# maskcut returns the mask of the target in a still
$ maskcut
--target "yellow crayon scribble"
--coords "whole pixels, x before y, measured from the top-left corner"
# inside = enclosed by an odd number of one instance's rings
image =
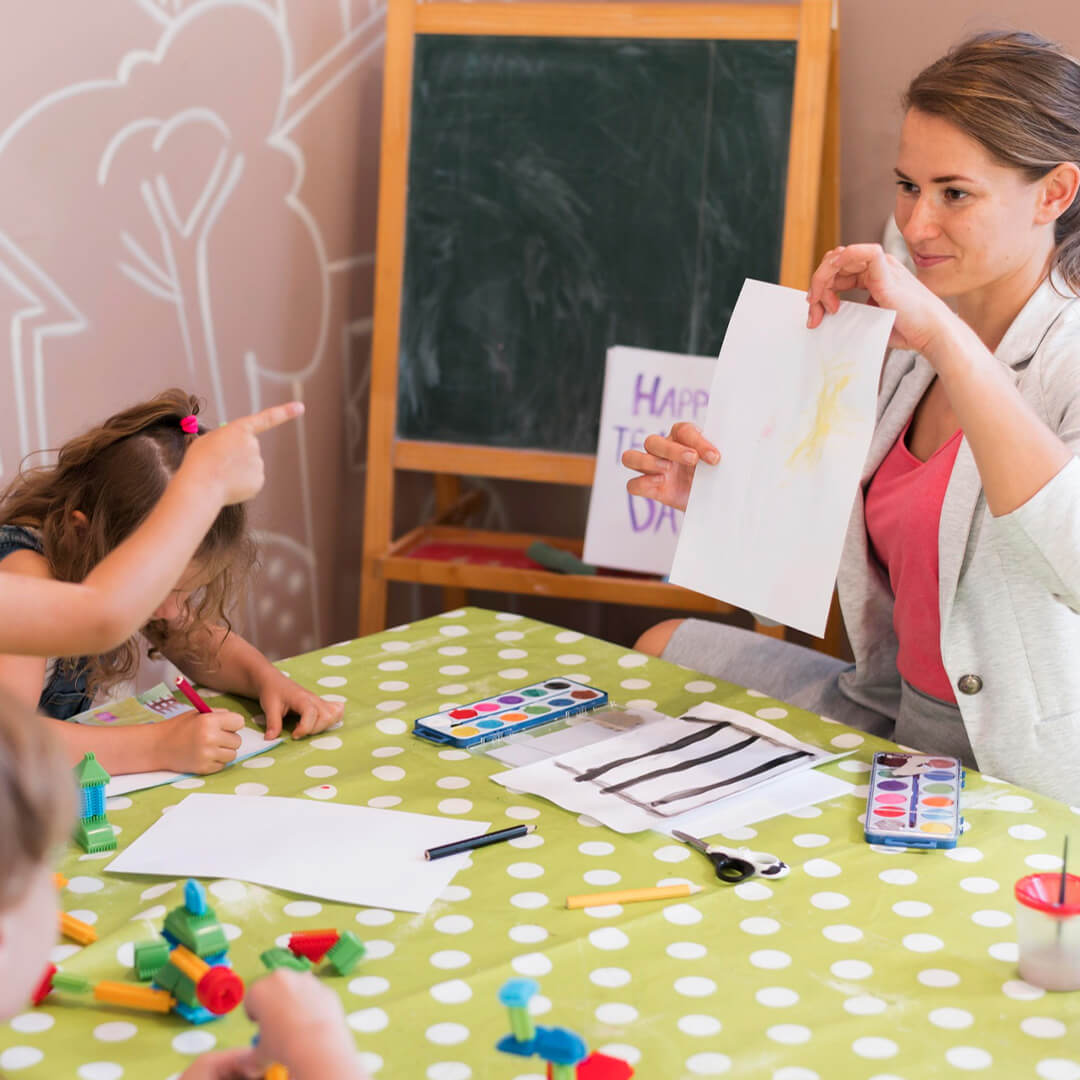
[[[851,415],[839,397],[852,379],[852,363],[834,363],[828,368],[823,361],[822,382],[809,429],[790,455],[787,464],[793,466],[798,464],[815,465],[820,462],[826,441],[833,430],[840,426]]]

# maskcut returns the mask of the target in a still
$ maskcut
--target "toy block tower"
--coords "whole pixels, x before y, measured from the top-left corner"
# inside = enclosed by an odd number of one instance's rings
[[[111,776],[98,764],[93,753],[89,751],[74,770],[76,781],[80,789],[80,819],[76,827],[74,839],[88,854],[116,849],[117,843],[113,829],[106,816],[105,803],[105,787]]]

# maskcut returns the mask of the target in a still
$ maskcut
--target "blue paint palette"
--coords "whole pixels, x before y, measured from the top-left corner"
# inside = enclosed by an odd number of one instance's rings
[[[568,717],[607,704],[608,693],[567,678],[553,678],[462,705],[454,705],[440,712],[422,717],[414,722],[413,734],[439,744],[465,748]]]
[[[946,756],[886,751],[874,755],[865,822],[865,837],[868,842],[891,846],[931,848],[951,848],[956,846],[963,822],[960,812],[960,796],[965,780],[965,773],[958,759]]]

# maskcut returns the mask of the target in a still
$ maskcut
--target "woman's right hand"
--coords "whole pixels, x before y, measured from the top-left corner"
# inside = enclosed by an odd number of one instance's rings
[[[221,709],[214,709],[207,713],[190,712],[155,724],[154,729],[160,740],[162,767],[177,772],[200,774],[207,774],[219,771],[234,760],[241,744],[240,731],[244,725],[244,717],[237,713]]]
[[[304,410],[302,403],[296,401],[268,408],[258,413],[237,419],[192,440],[186,453],[179,473],[194,473],[201,481],[219,487],[222,505],[242,502],[251,498],[262,488],[264,481],[264,467],[257,435],[298,417]]]
[[[650,435],[644,441],[644,451],[626,450],[621,459],[623,465],[641,474],[628,481],[626,486],[629,493],[649,498],[680,510],[685,510],[695,469],[699,461],[717,465],[721,455],[696,426],[687,421],[674,424],[668,436]]]

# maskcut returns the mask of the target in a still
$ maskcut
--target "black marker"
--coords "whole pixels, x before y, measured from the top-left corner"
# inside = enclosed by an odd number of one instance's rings
[[[425,860],[433,860],[468,851],[495,843],[513,839],[535,832],[536,826],[529,824],[516,826],[454,842],[434,847],[425,851]]]

